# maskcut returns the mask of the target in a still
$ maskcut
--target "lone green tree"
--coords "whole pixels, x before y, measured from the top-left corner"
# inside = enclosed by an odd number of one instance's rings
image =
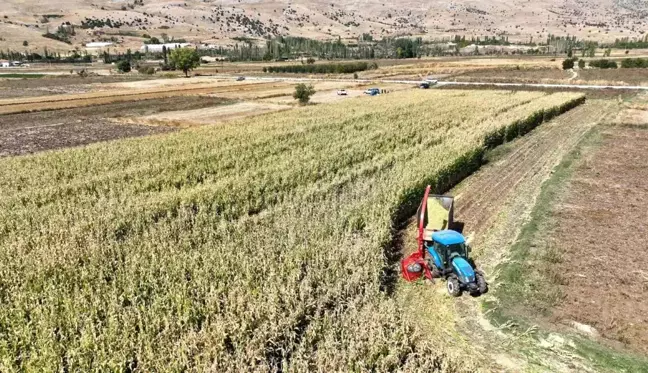
[[[307,104],[310,100],[310,98],[315,92],[314,87],[311,85],[308,86],[302,82],[295,87],[295,91],[293,95],[294,98],[298,100],[301,105]]]
[[[570,58],[571,59],[565,59],[562,64],[563,71],[564,70],[568,70],[573,68],[574,66],[574,60]]]
[[[584,69],[585,67],[585,61],[581,59],[578,61],[578,65],[579,69]]]
[[[164,61],[164,65],[167,66],[168,64],[168,58],[166,45],[165,47],[163,44],[162,48],[162,52]]]
[[[184,72],[186,77],[188,77],[188,72],[194,69],[200,65],[200,57],[195,49],[188,48],[175,48],[170,54],[170,59],[171,63],[176,69],[180,69]]]
[[[130,61],[127,60],[123,60],[117,63],[117,70],[122,73],[127,73],[131,71],[131,66]]]

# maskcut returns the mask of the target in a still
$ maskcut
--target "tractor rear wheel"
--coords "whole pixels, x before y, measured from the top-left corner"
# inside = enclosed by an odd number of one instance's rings
[[[476,280],[478,288],[480,294],[484,294],[488,292],[488,286],[484,276],[482,273],[477,272],[476,275]]]
[[[460,285],[458,279],[454,276],[452,276],[447,279],[447,290],[450,295],[454,297],[457,297],[461,295],[461,290]]]

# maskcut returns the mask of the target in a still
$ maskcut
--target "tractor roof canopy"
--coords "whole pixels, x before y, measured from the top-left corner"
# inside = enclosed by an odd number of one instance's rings
[[[455,231],[451,230],[440,230],[442,231],[437,231],[432,234],[432,240],[441,244],[447,246],[449,245],[465,243],[465,239],[463,235]]]

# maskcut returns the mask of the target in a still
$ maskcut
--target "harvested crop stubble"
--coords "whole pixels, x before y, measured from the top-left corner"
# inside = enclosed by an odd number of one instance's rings
[[[208,94],[214,95],[221,93],[261,90],[265,89],[269,83],[256,83],[241,85],[224,85],[220,83],[210,84],[202,84],[189,85],[163,89],[140,89],[136,90],[95,92],[80,94],[69,94],[7,99],[0,100],[0,115],[5,114],[20,113],[81,107],[132,101],[138,101],[191,95]]]
[[[547,94],[542,92],[468,91],[407,91],[380,97],[344,101],[334,105],[321,105],[163,136],[128,140],[0,161],[0,335],[0,370],[68,370],[217,371],[387,371],[392,369],[452,372],[470,370],[469,361],[447,354],[452,341],[437,342],[422,334],[381,287],[385,287],[383,248],[390,244],[392,222],[417,198],[422,186],[429,182],[441,191],[479,166],[487,134],[533,114],[538,109],[560,106],[581,96],[574,94]]]

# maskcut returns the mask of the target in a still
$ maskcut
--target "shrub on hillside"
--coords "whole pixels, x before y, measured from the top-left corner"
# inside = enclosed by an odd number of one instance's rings
[[[151,75],[155,74],[155,68],[151,66],[142,66],[138,68],[138,73],[146,75]]]
[[[574,66],[574,60],[570,58],[567,59],[566,59],[562,62],[562,66],[563,70],[568,70],[573,68]]]
[[[123,60],[117,63],[117,70],[122,73],[127,73],[131,71],[131,66],[130,61],[127,60]]]

